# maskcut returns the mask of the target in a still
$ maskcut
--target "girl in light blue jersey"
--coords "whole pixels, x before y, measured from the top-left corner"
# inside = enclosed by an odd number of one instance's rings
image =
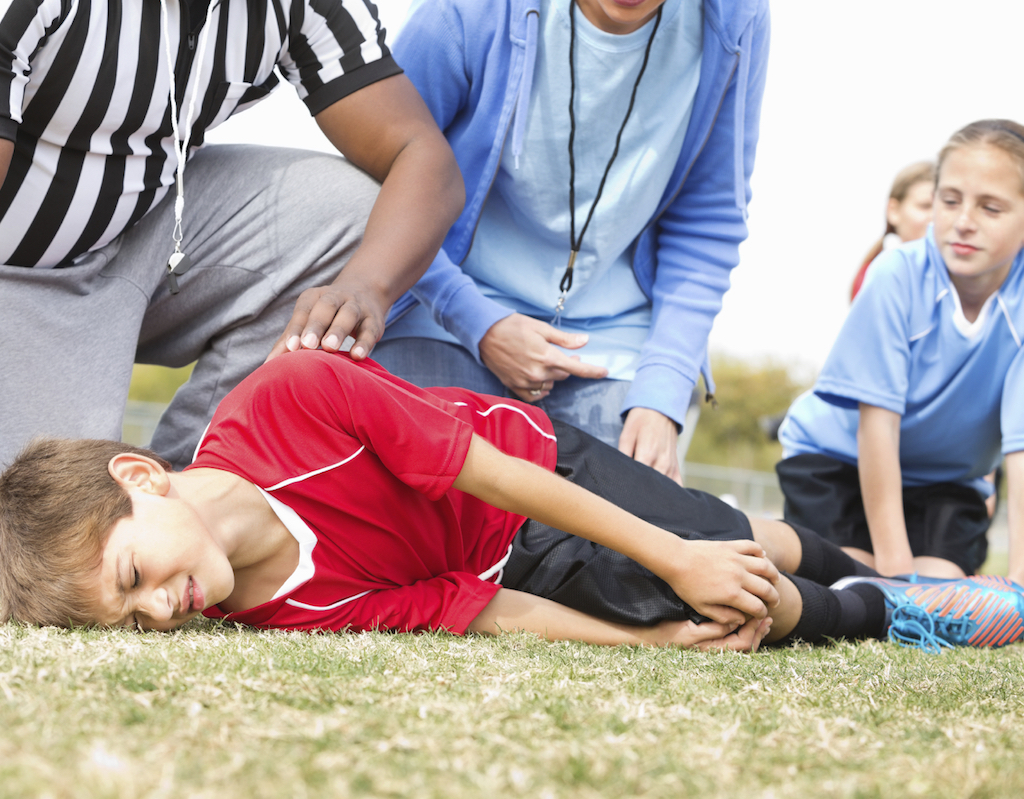
[[[796,400],[779,431],[785,458],[776,466],[786,498],[786,520],[810,526],[886,576],[916,572],[931,576],[958,576],[978,570],[986,557],[988,518],[983,500],[993,489],[984,479],[1003,456],[1008,480],[1010,547],[1009,576],[1020,582],[1024,577],[1024,285],[1024,126],[1008,120],[983,120],[956,132],[940,154],[932,226],[926,238],[880,255],[854,304],[813,391]]]

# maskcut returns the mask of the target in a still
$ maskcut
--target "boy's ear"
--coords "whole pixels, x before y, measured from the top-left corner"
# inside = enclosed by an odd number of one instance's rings
[[[108,463],[108,472],[115,481],[125,489],[137,488],[152,494],[166,495],[170,488],[170,481],[168,473],[161,465],[151,458],[137,453],[118,453]]]

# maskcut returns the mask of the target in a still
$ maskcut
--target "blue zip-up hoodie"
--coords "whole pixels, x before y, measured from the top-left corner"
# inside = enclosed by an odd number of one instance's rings
[[[622,412],[638,406],[654,409],[681,424],[699,373],[703,367],[709,391],[714,391],[707,365],[707,340],[747,230],[745,222],[767,64],[769,33],[768,0],[704,0],[703,45],[700,79],[681,152],[657,211],[634,242],[633,268],[642,291],[652,300],[652,325]],[[390,319],[396,319],[419,301],[429,308],[435,321],[456,338],[479,360],[479,342],[490,327],[513,311],[482,295],[459,265],[469,252],[482,209],[498,169],[507,137],[515,157],[521,147],[537,49],[539,0],[427,0],[414,8],[393,48],[394,55],[423,98],[454,151],[465,180],[467,196],[464,211],[449,232],[439,254],[418,284],[395,304]]]

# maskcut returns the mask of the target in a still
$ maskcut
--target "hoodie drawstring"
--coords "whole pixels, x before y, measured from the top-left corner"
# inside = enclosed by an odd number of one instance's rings
[[[747,219],[747,203],[745,185],[745,106],[750,66],[750,42],[751,29],[749,26],[741,36],[738,43],[739,50],[738,54],[739,58],[734,111],[734,175],[736,206]]]
[[[511,145],[515,168],[519,168],[519,156],[522,150],[532,86],[537,50],[539,13],[536,9],[532,9],[527,12],[526,23],[526,40],[524,64],[520,79],[514,116]]]

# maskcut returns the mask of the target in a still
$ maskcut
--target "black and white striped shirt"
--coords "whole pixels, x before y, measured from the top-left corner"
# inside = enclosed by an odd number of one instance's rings
[[[0,264],[41,267],[67,266],[78,255],[105,245],[144,216],[173,185],[176,167],[169,95],[169,80],[159,0],[0,0],[0,137],[15,141],[14,156],[0,194]],[[189,148],[202,145],[205,131],[269,94],[278,83],[278,72],[293,84],[313,115],[360,88],[401,71],[391,57],[372,0],[216,0],[203,64],[194,63],[209,0],[167,0],[171,53],[176,53],[175,82],[181,137],[197,69],[199,90]]]

